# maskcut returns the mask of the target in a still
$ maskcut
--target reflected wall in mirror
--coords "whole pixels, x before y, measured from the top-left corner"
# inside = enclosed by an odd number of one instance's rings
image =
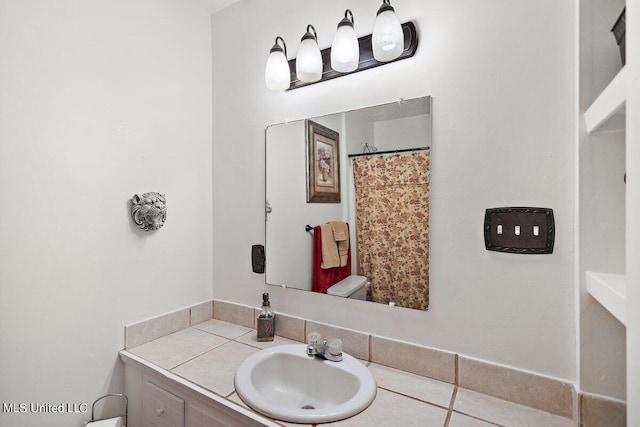
[[[266,131],[266,203],[269,207],[266,217],[266,283],[299,289],[423,310],[429,308],[429,234],[431,130],[431,97],[424,97],[270,126]],[[310,121],[337,133],[339,144],[340,203],[307,203],[307,182],[313,162],[307,148],[314,145],[308,129]],[[334,267],[322,268],[323,260],[329,260],[333,250],[345,254]]]

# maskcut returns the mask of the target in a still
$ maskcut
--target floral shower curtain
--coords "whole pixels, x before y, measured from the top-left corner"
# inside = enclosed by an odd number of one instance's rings
[[[356,198],[356,230],[360,273],[368,278],[371,284],[368,297],[372,301],[387,304],[391,301],[398,306],[426,310],[429,305],[429,196],[430,152],[424,151],[405,154],[363,156],[352,159]]]

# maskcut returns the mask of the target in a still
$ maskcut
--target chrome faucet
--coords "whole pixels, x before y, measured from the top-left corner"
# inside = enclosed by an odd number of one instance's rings
[[[335,362],[339,362],[343,360],[342,353],[342,341],[337,338],[333,338],[328,341],[325,339],[321,339],[321,337],[318,333],[314,332],[309,334],[306,352],[309,357],[318,357]]]

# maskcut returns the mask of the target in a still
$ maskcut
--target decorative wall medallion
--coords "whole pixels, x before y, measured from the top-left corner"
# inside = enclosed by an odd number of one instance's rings
[[[166,220],[167,209],[166,208],[166,199],[164,194],[153,192],[148,192],[140,196],[135,194],[132,199],[131,215],[137,226],[146,231],[156,230],[162,227]]]

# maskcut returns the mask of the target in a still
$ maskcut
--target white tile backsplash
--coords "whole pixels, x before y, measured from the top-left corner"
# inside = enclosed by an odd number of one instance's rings
[[[189,327],[190,321],[190,309],[187,308],[166,314],[134,324],[125,327],[125,348],[132,348]]]
[[[464,414],[485,396],[496,400],[488,400],[487,407],[502,402],[560,417],[551,419],[552,425],[565,425],[563,420],[570,420],[574,415],[574,386],[570,383],[472,359],[449,352],[304,319],[284,314],[276,314],[276,337],[273,342],[261,343],[255,339],[255,319],[258,312],[257,308],[216,300],[199,304],[126,327],[126,349],[136,347],[136,354],[148,356],[151,361],[164,367],[180,365],[177,370],[191,376],[196,375],[195,362],[189,364],[189,355],[182,353],[171,357],[155,353],[153,340],[174,333],[173,339],[186,339],[182,345],[189,354],[202,353],[202,348],[185,336],[200,333],[208,336],[204,341],[206,358],[225,353],[218,348],[230,341],[229,349],[244,350],[249,353],[271,346],[306,341],[306,334],[315,330],[327,338],[336,337],[343,340],[345,352],[368,363],[382,390],[388,390],[443,410],[448,408],[454,389],[459,386],[460,399],[456,400],[458,413],[449,422],[461,425],[483,425],[496,419],[482,420],[480,415]],[[188,328],[190,322],[194,326],[182,337],[174,332]],[[437,411],[420,407],[437,418]],[[228,391],[229,386],[222,390],[214,390],[220,393]]]

